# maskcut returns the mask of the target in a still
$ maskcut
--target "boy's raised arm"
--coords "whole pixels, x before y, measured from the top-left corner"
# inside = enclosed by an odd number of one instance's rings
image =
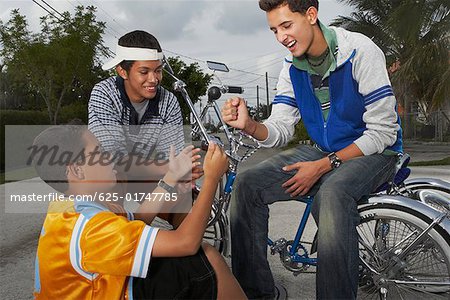
[[[220,147],[214,144],[210,143],[209,148],[204,160],[204,168],[205,178],[199,195],[193,206],[191,211],[186,217],[179,227],[175,230],[167,231],[160,230],[156,238],[153,248],[152,256],[157,257],[177,257],[193,255],[197,252],[201,244],[202,240],[210,214],[212,203],[219,180],[228,168],[228,160],[226,155]]]

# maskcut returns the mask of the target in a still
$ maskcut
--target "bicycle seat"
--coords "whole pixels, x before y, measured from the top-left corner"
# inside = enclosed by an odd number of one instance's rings
[[[378,193],[387,190],[391,184],[399,185],[405,181],[409,176],[411,172],[411,169],[407,167],[408,164],[410,160],[410,158],[409,154],[405,153],[401,155],[395,169],[395,173],[394,177],[392,181],[386,182],[384,183],[375,190],[375,193]]]

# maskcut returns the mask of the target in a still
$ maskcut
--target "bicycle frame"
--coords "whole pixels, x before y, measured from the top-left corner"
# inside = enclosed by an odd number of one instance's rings
[[[226,213],[230,202],[232,189],[237,173],[237,169],[239,162],[246,160],[249,157],[260,147],[256,140],[250,137],[252,140],[256,142],[256,146],[250,145],[242,142],[242,136],[240,140],[238,140],[232,135],[222,118],[219,107],[218,106],[214,99],[209,97],[206,105],[200,116],[199,116],[194,107],[194,105],[186,89],[186,84],[174,75],[173,71],[165,58],[164,61],[167,73],[175,80],[174,86],[174,90],[181,93],[193,116],[194,120],[192,134],[195,135],[200,131],[205,143],[215,142],[219,144],[223,147],[225,146],[219,140],[208,134],[206,129],[202,122],[202,118],[206,116],[207,111],[212,107],[224,129],[224,131],[229,142],[229,149],[225,151],[229,159],[229,168],[227,172],[225,185],[223,188],[223,182],[220,183],[220,194],[219,199],[214,201],[212,209],[212,216],[207,224],[210,226],[219,220],[222,213]],[[237,154],[240,147],[244,147],[248,149],[242,157]]]
[[[314,197],[306,197],[297,200],[306,204],[306,206],[299,225],[294,239],[292,244],[289,250],[289,255],[292,263],[297,263],[302,264],[305,266],[317,266],[318,260],[317,258],[310,258],[306,250],[302,245],[302,247],[305,252],[304,256],[297,253],[298,248],[301,244],[301,239],[303,234],[306,227],[307,222],[311,212],[312,202],[313,204]],[[287,241],[283,238],[273,241],[269,237],[267,243],[271,250],[272,254],[279,253],[285,249]],[[294,275],[298,275],[300,272],[294,272]]]

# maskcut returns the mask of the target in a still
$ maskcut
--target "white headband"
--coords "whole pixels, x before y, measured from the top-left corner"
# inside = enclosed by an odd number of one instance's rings
[[[117,44],[116,49],[115,57],[103,65],[103,70],[107,70],[112,68],[116,66],[124,60],[130,60],[134,61],[139,60],[163,60],[163,52],[158,52],[156,49],[140,48],[124,47]]]

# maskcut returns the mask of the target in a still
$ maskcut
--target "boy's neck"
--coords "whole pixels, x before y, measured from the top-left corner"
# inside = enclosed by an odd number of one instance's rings
[[[308,50],[306,51],[306,55],[312,57],[318,57],[323,54],[328,46],[326,40],[322,31],[317,23],[313,28],[314,35],[312,43]]]
[[[146,100],[146,99],[137,94],[132,93],[132,89],[129,85],[128,81],[126,80],[124,80],[124,88],[130,102],[136,103],[140,103]]]

